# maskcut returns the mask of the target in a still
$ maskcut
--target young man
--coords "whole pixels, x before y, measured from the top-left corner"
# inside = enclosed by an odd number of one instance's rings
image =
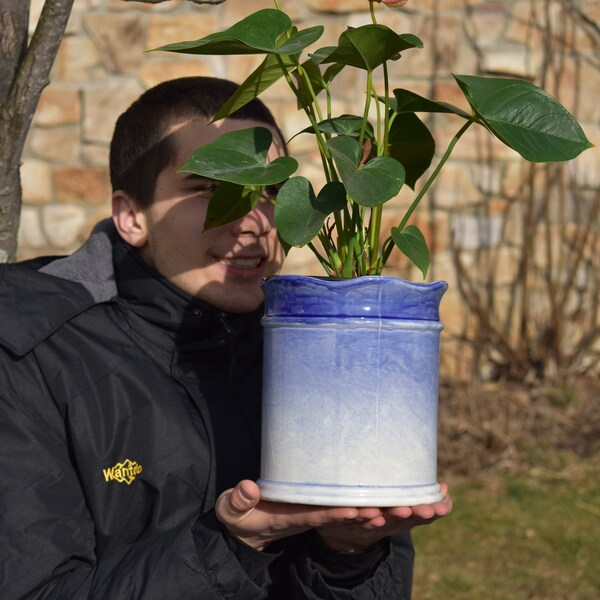
[[[261,378],[261,295],[258,279],[279,272],[283,259],[269,201],[259,203],[251,213],[230,224],[203,232],[203,221],[215,182],[177,172],[193,150],[227,131],[259,125],[270,128],[274,136],[271,159],[285,151],[282,135],[266,107],[256,100],[222,123],[210,124],[210,119],[236,88],[232,83],[212,78],[187,78],[164,83],[143,94],[118,120],[111,148],[113,219],[99,224],[86,244],[71,257],[38,259],[21,265],[4,265],[0,276],[0,599],[109,600],[409,598],[413,555],[408,531],[416,525],[430,522],[450,511],[451,499],[429,506],[389,509],[315,507],[262,502],[258,487]]]

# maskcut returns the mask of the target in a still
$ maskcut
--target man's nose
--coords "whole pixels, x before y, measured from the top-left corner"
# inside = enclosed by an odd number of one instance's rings
[[[234,235],[250,235],[258,237],[268,234],[272,230],[274,225],[273,220],[273,207],[268,203],[261,200],[257,204],[252,210],[232,224]]]

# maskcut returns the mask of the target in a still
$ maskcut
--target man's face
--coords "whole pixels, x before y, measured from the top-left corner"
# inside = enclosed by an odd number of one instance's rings
[[[175,164],[163,170],[157,178],[153,204],[143,211],[147,229],[146,241],[139,249],[142,258],[151,265],[165,278],[184,291],[228,312],[248,312],[258,308],[264,298],[258,282],[261,278],[279,273],[284,257],[274,224],[274,208],[271,203],[261,200],[253,210],[245,216],[226,225],[203,231],[203,226],[211,194],[216,183],[188,173],[177,173],[195,149],[211,142],[224,133],[240,129],[267,125],[251,120],[226,119],[211,125],[203,120],[195,120],[174,126],[170,131],[174,146],[177,150]],[[268,154],[268,161],[283,155],[283,149],[274,142]],[[278,140],[277,135],[272,131],[274,140]]]

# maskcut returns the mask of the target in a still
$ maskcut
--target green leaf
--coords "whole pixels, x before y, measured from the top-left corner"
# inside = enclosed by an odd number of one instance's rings
[[[281,78],[284,74],[277,56],[273,54],[268,54],[259,67],[249,75],[227,102],[222,106],[213,119],[213,122],[225,118],[258,96]],[[292,69],[295,65],[294,58],[285,55],[280,57],[286,69]]]
[[[321,49],[317,55],[320,63],[329,63],[333,62],[371,71],[386,61],[397,57],[400,52],[412,48],[423,48],[423,43],[419,38],[411,34],[397,34],[385,25],[366,25],[353,29],[347,30],[340,36],[337,47],[327,54],[327,50]]]
[[[344,136],[340,136],[328,140],[326,144],[331,153],[336,165],[340,178],[347,188],[350,181],[354,175],[360,162],[362,155],[362,150],[358,141],[352,137]]]
[[[389,133],[388,155],[396,159],[404,166],[406,173],[406,184],[413,190],[416,182],[431,164],[435,151],[435,141],[429,130],[419,118],[414,113],[404,113],[396,116],[392,123]]]
[[[355,115],[341,115],[341,116],[325,120],[317,123],[321,132],[335,134],[343,136],[359,137],[363,122],[363,118]],[[368,139],[375,140],[373,126],[369,123],[367,123],[366,132]]]
[[[335,134],[341,136],[359,137],[363,121],[362,117],[351,115],[340,115],[342,116],[324,120],[318,123],[318,128],[322,133],[331,134]],[[373,127],[370,123],[367,123],[366,133],[366,137],[373,141],[375,139]],[[303,133],[315,133],[314,129],[310,126],[297,133],[294,137]]]
[[[362,157],[362,149],[357,140],[348,136],[338,136],[327,141],[327,146],[330,150],[338,171],[340,178],[344,184],[349,195],[354,201],[363,206],[373,207],[381,205],[398,194],[405,180],[405,169],[398,161],[390,157],[376,157],[367,162],[359,168],[360,161]]]
[[[535,85],[521,80],[455,75],[455,79],[482,123],[505,144],[516,151],[527,160],[536,162],[565,161],[574,158],[584,150],[592,146],[577,121],[557,100]]]
[[[278,54],[296,54],[301,52],[301,51],[315,42],[321,37],[324,31],[324,26],[314,26],[303,30],[295,32],[282,44],[278,46],[277,51]]]
[[[323,47],[309,54],[309,58],[314,64],[319,65],[323,63],[337,48],[337,46],[326,46],[328,47]]]
[[[332,65],[322,74],[319,65],[310,59],[303,62],[301,66],[312,87],[315,97],[331,82],[344,67],[344,65]],[[298,100],[297,105],[299,109],[312,104],[313,98],[309,90],[304,77],[300,76],[297,69],[293,73],[297,81],[298,93]]]
[[[421,272],[425,279],[430,263],[430,254],[424,237],[421,231],[415,225],[411,225],[402,230],[397,227],[393,227],[391,231],[392,239],[394,243],[400,250]]]
[[[389,100],[389,108],[398,113],[413,113],[417,112],[436,113],[452,113],[468,119],[471,115],[459,108],[444,102],[436,102],[421,96],[409,90],[401,89],[393,89],[394,98]],[[382,102],[385,101],[385,97],[378,97]]]
[[[274,9],[264,9],[252,14],[222,32],[218,32],[197,40],[174,43],[159,47],[153,50],[192,54],[213,55],[230,55],[272,53],[279,54],[296,54],[320,38],[324,30],[322,26],[312,27],[302,31],[293,31],[291,19],[284,12]]]
[[[223,225],[238,219],[250,212],[256,205],[260,197],[260,190],[263,188],[252,188],[228,182],[221,182],[217,187],[211,198],[207,210],[204,226],[204,230],[206,230]]]
[[[260,127],[233,131],[222,135],[214,141],[201,147],[192,154],[180,172],[191,172],[214,180],[225,181],[242,185],[268,185],[282,182],[290,177],[298,168],[298,164],[296,160],[290,157],[280,157],[268,163],[266,159],[272,140],[272,134],[268,129]]]
[[[279,191],[275,205],[275,221],[280,237],[292,246],[300,247],[311,241],[317,234],[328,215],[335,211],[343,209],[346,204],[346,192],[343,184],[336,182],[327,183],[316,197],[309,179],[298,176],[288,180]]]
[[[381,205],[397,195],[404,184],[405,178],[405,170],[402,164],[390,157],[375,157],[356,170],[346,186],[348,194],[352,199],[362,206],[373,207]]]

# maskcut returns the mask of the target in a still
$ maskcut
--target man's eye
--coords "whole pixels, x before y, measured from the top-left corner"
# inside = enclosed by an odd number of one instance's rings
[[[201,195],[212,195],[218,187],[218,183],[214,182],[216,183],[204,184],[200,185],[196,187],[196,192]]]

